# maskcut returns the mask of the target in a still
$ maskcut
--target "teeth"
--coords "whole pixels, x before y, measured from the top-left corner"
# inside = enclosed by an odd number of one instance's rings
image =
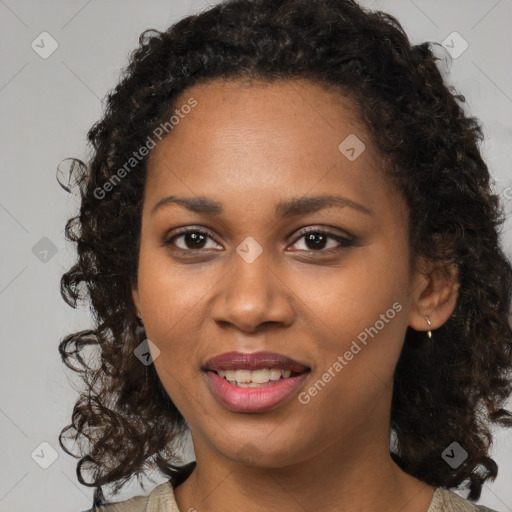
[[[236,380],[237,382],[242,383],[247,383],[251,382],[251,373],[253,373],[249,370],[236,370],[236,375],[235,373]]]
[[[252,372],[251,380],[254,383],[262,384],[268,382],[270,379],[270,370],[266,369],[261,369]]]
[[[270,380],[275,381],[279,380],[281,378],[282,372],[283,370],[275,369],[275,368],[270,370]]]
[[[289,378],[292,372],[289,370],[283,370],[276,368],[270,369],[260,369],[252,371],[248,370],[221,370],[217,371],[218,375],[232,383],[242,387],[262,387],[262,385],[267,385],[279,380],[281,378]]]
[[[224,376],[227,380],[232,381],[236,381],[236,371],[232,370],[228,370],[223,372],[225,374],[221,376]],[[222,372],[219,372],[219,376],[221,373]]]

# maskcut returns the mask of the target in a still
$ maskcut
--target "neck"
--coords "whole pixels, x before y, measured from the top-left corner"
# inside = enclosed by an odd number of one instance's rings
[[[431,501],[434,489],[428,485],[402,471],[392,460],[389,453],[389,442],[383,443],[374,436],[374,432],[360,432],[356,438],[351,438],[348,443],[338,443],[308,459],[285,467],[258,467],[242,465],[225,458],[197,458],[196,468],[187,480],[175,489],[175,497],[180,511],[197,510],[204,512],[222,511],[231,512],[242,510],[249,512],[261,512],[271,510],[286,512],[323,509],[344,512],[382,512],[399,509],[403,512],[426,512]],[[199,446],[196,454],[205,453],[206,446]]]

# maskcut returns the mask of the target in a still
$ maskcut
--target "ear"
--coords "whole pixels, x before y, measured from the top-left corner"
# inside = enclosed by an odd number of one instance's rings
[[[457,267],[452,265],[447,268],[443,268],[427,263],[422,260],[416,273],[414,281],[413,298],[409,321],[409,325],[416,330],[423,331],[433,330],[443,325],[449,318],[452,314],[455,308],[458,296],[459,283]],[[430,321],[431,325],[428,324],[427,317]]]
[[[137,315],[140,310],[140,301],[139,297],[137,281],[136,278],[131,280],[131,292],[132,298],[135,308],[136,313]]]

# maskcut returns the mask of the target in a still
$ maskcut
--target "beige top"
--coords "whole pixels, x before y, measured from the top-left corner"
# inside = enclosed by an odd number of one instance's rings
[[[85,512],[180,512],[177,506],[174,496],[173,489],[169,481],[167,481],[155,487],[151,493],[147,496],[136,496],[130,499],[91,509]],[[440,487],[436,487],[432,500],[426,512],[497,512],[484,506],[475,504],[461,497],[457,494],[449,490]]]

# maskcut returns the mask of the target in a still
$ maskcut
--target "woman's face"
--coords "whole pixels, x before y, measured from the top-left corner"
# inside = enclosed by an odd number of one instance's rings
[[[369,134],[355,118],[349,100],[310,83],[300,81],[245,85],[217,81],[189,88],[175,105],[181,115],[170,133],[150,152],[143,210],[138,282],[132,293],[151,341],[157,348],[154,364],[165,389],[190,425],[197,457],[222,457],[243,463],[278,467],[301,462],[320,452],[336,454],[336,448],[389,446],[389,414],[394,370],[418,294],[419,278],[409,267],[407,206],[400,194],[391,187],[382,169],[382,161],[372,147]],[[191,203],[168,201],[171,196]]]

